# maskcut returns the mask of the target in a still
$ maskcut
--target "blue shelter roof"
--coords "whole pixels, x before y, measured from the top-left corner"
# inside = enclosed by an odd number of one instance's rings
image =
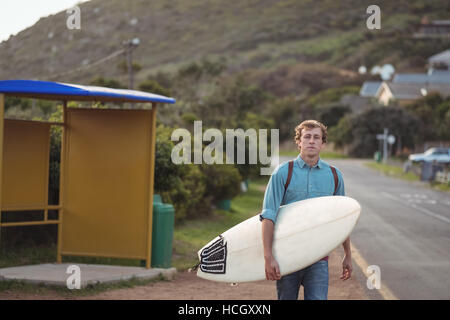
[[[167,103],[171,104],[175,103],[175,99],[172,98],[145,92],[125,89],[114,89],[110,88],[53,82],[33,80],[2,80],[0,83],[0,93],[13,96],[20,97],[68,101],[94,101],[117,102],[148,102]]]

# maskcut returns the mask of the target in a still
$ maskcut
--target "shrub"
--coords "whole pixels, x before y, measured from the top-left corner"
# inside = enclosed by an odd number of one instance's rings
[[[232,165],[222,164],[224,165],[201,165],[201,169],[207,178],[206,179],[206,196],[211,197],[216,203],[222,200],[230,199],[236,196],[240,193],[240,184],[242,180],[241,176],[238,170]]]

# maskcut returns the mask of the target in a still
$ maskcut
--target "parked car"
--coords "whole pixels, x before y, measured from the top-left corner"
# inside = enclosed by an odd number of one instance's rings
[[[435,161],[439,163],[450,163],[450,148],[431,148],[429,149],[423,153],[417,154],[413,154],[409,155],[409,160],[413,162],[420,162],[424,161],[427,162],[431,162]]]

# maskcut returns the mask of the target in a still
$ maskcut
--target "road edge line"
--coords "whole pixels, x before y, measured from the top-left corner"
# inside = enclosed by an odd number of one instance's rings
[[[355,262],[362,271],[366,278],[367,280],[367,274],[366,276],[367,269],[369,265],[360,253],[353,243],[352,244],[352,257]],[[381,281],[381,285],[380,289],[374,289],[382,296],[384,300],[399,300],[399,298],[395,296],[391,290]],[[368,284],[363,284],[366,285]]]

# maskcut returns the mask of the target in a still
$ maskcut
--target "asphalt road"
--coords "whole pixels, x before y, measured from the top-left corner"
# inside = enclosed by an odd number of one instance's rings
[[[364,269],[361,281],[366,281],[373,274],[373,270],[367,270],[367,266],[378,266],[380,271],[381,288],[366,291],[375,299],[383,298],[392,299],[450,299],[450,194],[430,189],[421,182],[410,182],[387,176],[363,165],[372,160],[345,159],[325,160],[340,169],[344,176],[346,195],[359,201],[362,208],[361,217],[351,235],[351,242],[362,260],[353,255],[354,261]],[[279,163],[289,160],[289,157],[280,157]]]
[[[362,208],[361,217],[351,236],[351,240],[355,247],[368,265],[377,265],[380,269],[381,286],[388,289],[397,299],[450,299],[450,194],[426,188],[422,183],[416,182],[412,183],[395,178],[388,177],[363,165],[368,160],[355,160],[332,160],[326,161],[339,168],[344,176],[346,195],[359,201]],[[365,270],[367,277],[371,274]]]

